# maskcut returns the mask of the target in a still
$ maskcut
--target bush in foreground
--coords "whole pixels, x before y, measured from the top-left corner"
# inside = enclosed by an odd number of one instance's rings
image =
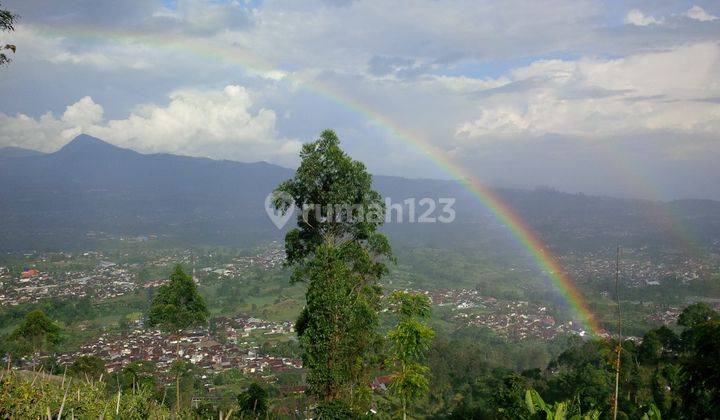
[[[81,380],[48,375],[33,372],[17,371],[4,371],[0,380],[0,418],[59,418],[63,416],[81,418],[161,419],[169,417],[169,410],[152,399],[152,391],[142,387],[133,392],[114,392],[107,390],[105,382]]]

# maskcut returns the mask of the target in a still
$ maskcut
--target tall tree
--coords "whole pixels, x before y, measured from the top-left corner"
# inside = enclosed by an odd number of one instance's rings
[[[204,324],[208,316],[208,311],[204,299],[199,293],[192,277],[184,272],[182,268],[178,263],[170,277],[169,282],[159,288],[153,300],[148,316],[148,325],[152,327],[156,326],[167,332],[179,334],[185,329]],[[180,372],[176,371],[176,407],[180,408]],[[180,359],[179,342],[179,336],[176,348],[178,363]]]
[[[430,317],[430,304],[428,298],[422,294],[397,291],[390,294],[390,301],[393,310],[399,318],[398,325],[388,333],[388,338],[391,344],[391,362],[397,370],[391,378],[390,391],[400,399],[402,418],[406,419],[410,404],[429,390],[428,374],[430,368],[426,365],[427,353],[434,337],[434,332],[424,321]]]
[[[691,328],[704,323],[708,321],[720,319],[717,312],[712,309],[705,302],[697,302],[685,308],[679,316],[677,321],[678,325],[687,328]]]
[[[104,360],[97,356],[91,355],[84,355],[76,358],[70,366],[68,370],[68,374],[85,379],[90,379],[97,380],[106,372],[106,368]]]
[[[61,342],[61,328],[41,310],[37,310],[27,313],[23,322],[8,336],[8,341],[13,343],[14,352],[20,355],[23,355],[52,348]]]
[[[703,303],[697,303],[685,308],[678,320],[678,324],[686,328],[681,335],[684,345],[681,363],[684,380],[682,388],[684,411],[690,418],[715,418],[720,408],[720,359],[718,355],[720,351],[720,314]]]
[[[337,135],[332,130],[324,130],[316,141],[304,145],[300,154],[301,163],[293,178],[281,184],[275,191],[274,206],[284,212],[294,204],[300,211],[297,217],[297,227],[286,234],[285,243],[288,264],[293,267],[291,282],[303,282],[307,285],[306,305],[297,322],[297,330],[303,351],[303,362],[308,371],[308,393],[319,399],[320,403],[335,407],[340,403],[346,403],[361,413],[369,404],[369,374],[372,368],[378,365],[381,338],[377,331],[381,291],[377,281],[388,271],[386,264],[392,257],[391,249],[386,237],[376,231],[384,221],[384,204],[379,194],[372,189],[372,178],[363,164],[350,158],[341,148]]]
[[[0,32],[9,31],[14,31],[14,26],[19,18],[19,16],[7,10],[1,9],[2,5],[0,2]],[[11,61],[9,57],[4,53],[11,50],[14,54],[16,50],[16,46],[11,44],[5,44],[4,46],[0,43],[0,66],[1,66]]]
[[[240,407],[240,413],[243,415],[247,415],[257,419],[265,416],[268,408],[268,395],[266,390],[256,382],[252,382],[247,390],[238,395],[238,403]]]

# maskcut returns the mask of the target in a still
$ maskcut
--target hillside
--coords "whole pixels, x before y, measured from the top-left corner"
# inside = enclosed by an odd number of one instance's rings
[[[248,163],[164,154],[144,154],[114,146],[92,136],[80,135],[55,153],[46,154],[14,152],[0,160],[0,248],[7,250],[46,249],[95,245],[130,237],[156,237],[168,243],[235,245],[250,242],[260,242],[283,237],[265,214],[264,201],[269,192],[292,174],[292,170],[263,162]],[[497,190],[498,194],[553,247],[593,248],[622,241],[657,245],[670,244],[676,239],[679,229],[703,246],[720,242],[720,203],[708,200],[689,200],[666,203],[569,194],[547,189],[533,190]],[[473,244],[480,240],[511,244],[506,227],[457,182],[384,176],[375,176],[375,187],[393,202],[402,204],[405,199],[454,197],[457,220],[450,224],[389,223],[385,228],[394,241],[412,244]],[[427,208],[416,203],[416,217]],[[439,205],[433,216],[441,215]]]

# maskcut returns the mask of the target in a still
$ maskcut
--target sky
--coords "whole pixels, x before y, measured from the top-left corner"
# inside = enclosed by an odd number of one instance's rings
[[[432,154],[441,153],[489,186],[524,188],[551,187],[570,192],[667,200],[682,198],[720,198],[720,3],[713,1],[631,1],[555,0],[546,1],[414,0],[383,1],[325,0],[283,1],[197,0],[2,0],[2,7],[22,16],[14,33],[0,33],[0,43],[18,46],[10,64],[0,69],[0,147],[11,146],[54,152],[81,132],[145,153],[164,152],[249,162],[262,160],[290,167],[297,165],[299,148],[326,128],[336,129],[348,153],[364,162],[373,173],[426,178],[451,178]]]

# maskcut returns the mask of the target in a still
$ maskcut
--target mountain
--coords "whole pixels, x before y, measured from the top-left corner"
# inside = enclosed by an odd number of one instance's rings
[[[80,135],[53,154],[21,154],[0,159],[0,250],[90,247],[109,242],[117,244],[120,237],[155,235],[166,243],[185,246],[206,244],[240,245],[281,239],[283,234],[270,221],[265,212],[264,199],[278,184],[292,176],[294,170],[262,162],[248,163],[164,154],[144,154],[115,146],[88,135]],[[674,243],[676,231],[668,224],[667,213],[682,221],[684,229],[705,245],[720,240],[720,203],[707,200],[662,203],[568,194],[550,190],[496,190],[498,194],[550,245],[557,248],[591,248],[616,243],[618,237],[659,246]],[[494,247],[517,246],[507,232],[507,228],[457,182],[384,176],[375,176],[374,185],[382,194],[404,207],[405,223],[390,223],[384,228],[395,242],[416,245],[435,245],[444,244],[474,246],[482,242]],[[428,223],[408,223],[409,204],[403,201],[414,197],[416,218],[429,208],[418,201],[425,197],[436,199],[446,197],[455,198],[456,221],[450,224]],[[442,205],[438,206],[430,216],[440,216]]]
[[[291,175],[291,170],[264,163],[244,163],[162,154],[143,154],[115,146],[93,137],[81,134],[57,152],[35,157],[20,157],[0,161],[0,211],[5,217],[0,223],[0,247],[20,248],[44,246],[69,246],[84,242],[88,233],[100,232],[120,236],[158,234],[184,241],[190,240],[202,244],[206,237],[237,235],[247,237],[267,234],[271,226],[265,215],[263,205],[265,197],[274,186]],[[242,232],[227,227],[242,226]]]
[[[6,158],[29,157],[43,155],[44,153],[35,150],[27,149],[16,147],[0,147],[0,159]]]

